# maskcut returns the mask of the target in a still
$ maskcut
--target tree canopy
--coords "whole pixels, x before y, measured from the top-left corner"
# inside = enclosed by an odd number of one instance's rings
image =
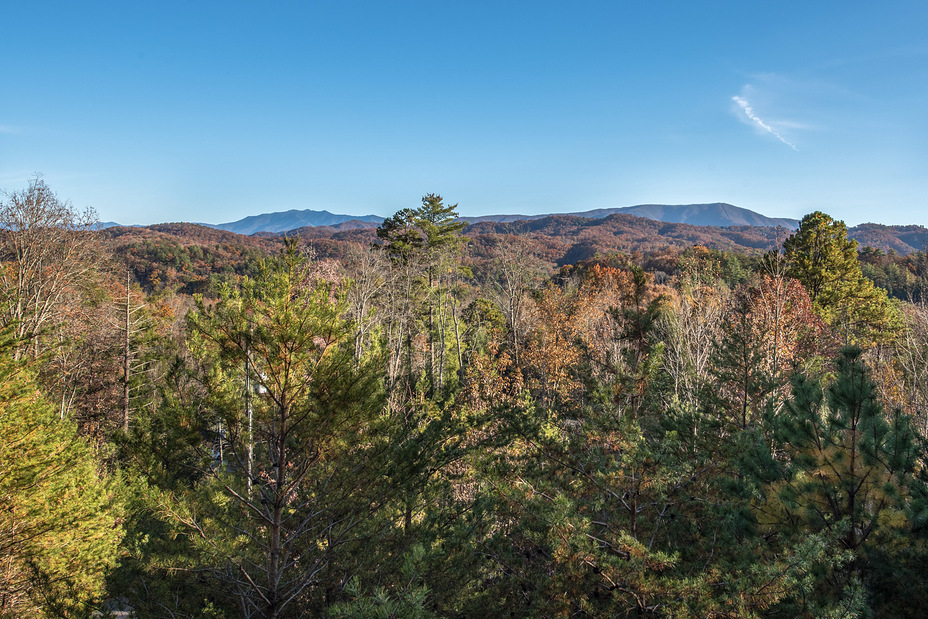
[[[884,291],[878,289],[863,275],[857,252],[857,242],[848,238],[846,225],[821,212],[814,212],[803,217],[797,231],[783,243],[787,267],[786,274],[800,281],[806,289],[817,313],[827,322],[842,327],[845,342],[867,343],[892,340],[900,325],[900,318],[888,300]]]
[[[928,415],[925,392],[928,309],[919,297],[899,294],[925,280],[924,258],[858,251],[842,223],[813,212],[779,253],[773,231],[725,230],[726,238],[756,243],[743,253],[703,246],[711,239],[694,226],[671,228],[678,246],[656,245],[656,225],[623,215],[593,221],[567,217],[469,227],[466,239],[454,206],[435,193],[384,221],[380,229],[241,238],[189,225],[98,233],[72,224],[70,208],[38,180],[6,202],[2,267],[0,351],[0,617],[91,617],[126,611],[139,618],[442,617],[918,617],[923,613],[928,552]],[[64,217],[23,228],[11,217],[36,205]],[[88,251],[66,254],[75,241]],[[892,304],[874,282],[896,295]]]

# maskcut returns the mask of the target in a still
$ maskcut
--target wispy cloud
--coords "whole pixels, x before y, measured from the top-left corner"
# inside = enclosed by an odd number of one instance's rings
[[[5,125],[0,125],[0,134],[14,134],[19,133],[17,129],[11,126]]]
[[[784,144],[796,151],[800,150],[795,145],[787,140],[775,129],[763,121],[754,111],[748,101],[740,96],[735,96],[731,98],[737,105],[745,118],[749,120],[754,126],[772,135]]]

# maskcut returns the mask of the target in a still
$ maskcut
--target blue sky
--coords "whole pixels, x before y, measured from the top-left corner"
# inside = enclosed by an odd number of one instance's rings
[[[389,215],[401,208],[417,206],[423,193],[440,193],[463,214],[565,212],[649,203],[727,202],[772,216],[795,217],[820,209],[852,225],[866,221],[928,224],[928,3],[895,1],[661,2],[402,2],[54,2],[1,0],[4,25],[0,57],[0,190],[21,190],[35,172],[77,207],[93,206],[102,220],[144,224],[169,221],[225,222],[264,212],[306,208],[344,213]]]

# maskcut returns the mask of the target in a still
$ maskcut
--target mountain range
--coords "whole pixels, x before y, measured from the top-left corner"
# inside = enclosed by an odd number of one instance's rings
[[[329,211],[301,210],[294,209],[283,212],[268,213],[251,216],[232,222],[210,225],[212,227],[245,235],[249,235],[261,232],[281,233],[307,226],[335,226],[349,222],[359,222],[354,227],[377,227],[385,218],[375,215],[355,216],[329,213]]]
[[[522,220],[535,220],[557,215],[567,215],[595,219],[601,219],[617,214],[626,214],[667,223],[684,223],[695,225],[723,227],[742,226],[775,227],[781,226],[790,229],[797,229],[799,221],[794,219],[780,218],[771,218],[750,210],[725,203],[712,203],[708,204],[668,205],[649,204],[626,207],[608,208],[579,212],[536,215],[492,215],[477,217],[461,217],[469,223],[494,222],[512,222]]]
[[[468,223],[463,233],[471,240],[476,255],[482,255],[488,247],[515,237],[523,238],[537,249],[539,255],[553,264],[572,264],[595,255],[616,252],[659,252],[669,248],[682,249],[696,245],[750,254],[766,251],[783,242],[792,233],[787,227],[741,225],[717,226],[667,222],[637,216],[625,211],[606,215],[604,210],[572,215],[528,216],[498,216]],[[272,250],[279,245],[281,235],[298,237],[310,244],[320,257],[342,257],[350,246],[368,246],[376,241],[375,223],[352,218],[332,225],[304,226],[283,232],[258,232],[246,235],[202,224],[180,223],[135,227],[108,227],[100,232],[117,246],[134,247],[133,252],[149,252],[148,244],[140,247],[137,243],[167,244],[176,248],[190,244],[244,246]],[[862,224],[848,229],[848,236],[858,242],[861,249],[870,248],[879,252],[907,255],[928,248],[928,229],[921,226],[887,226],[876,224]],[[661,207],[662,215],[675,211],[677,216],[704,216],[707,209],[680,207]]]
[[[589,238],[582,242],[591,246],[612,246],[628,248],[640,243],[651,244],[662,238],[664,243],[679,244],[696,243],[718,248],[758,249],[771,246],[797,228],[799,220],[768,217],[754,211],[725,203],[670,205],[651,204],[554,214],[503,214],[458,218],[468,224],[467,234],[531,234],[551,238],[572,238],[575,245],[580,237],[597,237],[596,243]],[[385,219],[377,215],[355,216],[307,209],[265,213],[222,224],[162,224],[146,227],[151,229],[180,225],[192,230],[197,227],[248,236],[269,237],[285,234],[320,240],[350,239],[372,241],[374,231]],[[848,235],[862,246],[903,255],[928,249],[928,229],[921,226],[890,226],[868,223],[848,228]],[[119,227],[115,221],[97,224],[98,230]],[[603,240],[612,237],[608,244]]]
[[[617,214],[626,214],[662,222],[721,227],[744,226],[798,228],[798,220],[782,218],[771,218],[747,209],[724,203],[710,204],[664,205],[653,204],[565,213],[529,215],[514,214],[488,215],[476,217],[461,217],[460,220],[471,224],[487,222],[505,223],[524,220],[536,220],[558,215],[564,215],[592,219],[601,219]],[[385,219],[376,215],[357,216],[336,214],[325,211],[303,210],[290,210],[250,216],[237,221],[212,225],[211,227],[246,235],[262,232],[281,233],[305,227],[329,226],[340,230],[378,227]]]

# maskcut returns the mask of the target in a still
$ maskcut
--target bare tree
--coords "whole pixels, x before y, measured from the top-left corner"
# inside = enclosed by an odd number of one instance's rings
[[[32,354],[37,355],[41,350],[41,344],[36,336],[56,321],[66,294],[77,287],[91,267],[92,239],[90,232],[97,221],[96,213],[90,208],[78,213],[69,202],[60,200],[40,177],[36,175],[25,190],[8,194],[0,206],[0,318],[2,326],[14,324],[14,333],[19,341],[30,339]],[[24,352],[23,346],[18,346],[13,354],[18,357]]]
[[[493,263],[497,275],[493,283],[498,302],[506,317],[510,335],[514,359],[519,362],[521,346],[526,334],[526,301],[531,290],[536,288],[550,269],[549,265],[545,264],[533,249],[530,242],[522,237],[502,238],[493,251]]]
[[[923,435],[928,437],[928,415],[925,411],[928,406],[928,304],[923,300],[917,303],[910,303],[904,309],[905,328],[896,348],[896,358],[902,369],[903,386],[902,395],[904,407],[918,418]]]
[[[715,286],[699,283],[691,283],[682,287],[681,292],[669,303],[669,311],[661,316],[660,327],[666,343],[664,366],[673,381],[675,395],[682,401],[695,407],[699,388],[707,379],[716,342],[719,338],[724,312],[730,293],[727,287],[719,281]]]
[[[381,250],[369,247],[350,248],[345,267],[346,272],[352,283],[347,294],[350,315],[355,323],[354,343],[356,360],[360,360],[368,343],[372,332],[384,318],[375,314],[375,305],[390,279],[390,261]]]

